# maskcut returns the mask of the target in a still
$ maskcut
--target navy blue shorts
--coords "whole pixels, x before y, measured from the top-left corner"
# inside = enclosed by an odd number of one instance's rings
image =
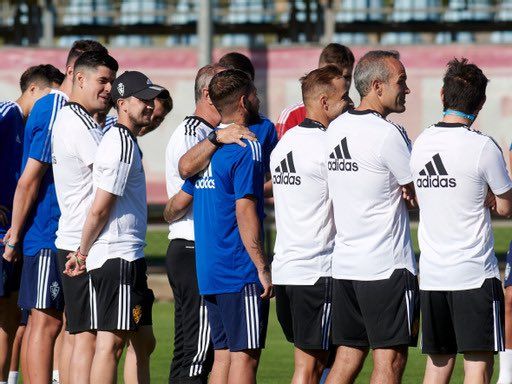
[[[18,301],[18,306],[23,309],[48,309],[52,308],[62,312],[64,307],[64,302],[61,278],[61,272],[58,267],[57,252],[50,249],[42,249],[34,256],[24,256],[19,296]]]
[[[8,297],[11,293],[19,291],[21,275],[21,271],[23,262],[20,260],[15,263],[13,262],[9,262],[2,257],[5,247],[0,244],[0,297]]]
[[[232,352],[254,349],[264,349],[267,330],[269,309],[269,299],[263,300],[260,297],[263,291],[262,286],[258,283],[246,284],[240,292],[204,296],[211,330],[211,337],[215,350],[224,349],[228,349]]]
[[[26,326],[28,323],[28,319],[30,314],[30,310],[25,309],[21,309],[21,315],[20,322],[20,326]]]
[[[504,278],[504,287],[512,286],[512,277],[510,273],[512,266],[512,240],[509,245],[509,249],[507,253],[506,260],[506,264]]]

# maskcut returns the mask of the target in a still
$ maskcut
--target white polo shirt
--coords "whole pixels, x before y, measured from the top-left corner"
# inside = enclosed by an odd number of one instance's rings
[[[165,161],[166,169],[166,179],[167,193],[169,198],[176,194],[181,188],[184,182],[179,175],[178,164],[181,157],[192,147],[207,137],[210,132],[214,129],[207,121],[197,116],[187,116],[184,120],[176,129],[171,136],[166,149]],[[190,206],[190,210],[180,219],[169,225],[169,240],[176,239],[182,239],[194,241],[193,209]]]
[[[84,107],[77,103],[69,102],[57,112],[52,132],[52,166],[57,197],[61,214],[58,225],[57,236],[55,243],[57,248],[74,252],[80,244],[82,231],[88,211],[92,202],[93,194],[92,167],[98,146],[103,136],[102,129]]]
[[[116,124],[110,130],[106,132],[98,148],[93,167],[93,176],[94,190],[101,189],[117,196],[115,203],[105,226],[89,251],[86,264],[88,270],[99,268],[109,259],[120,258],[128,261],[132,261],[144,257],[143,251],[147,226],[147,208],[145,175],[142,163],[142,155],[136,140],[128,129],[120,124]]]
[[[405,268],[416,275],[416,265],[410,235],[408,211],[402,197],[401,186],[412,182],[412,176],[409,168],[410,142],[403,128],[388,121],[375,111],[367,111],[348,111],[333,121],[327,130],[328,136],[327,160],[329,191],[333,202],[335,223],[337,231],[332,264],[332,276],[337,279],[370,281],[389,278],[394,270]]]
[[[277,234],[272,265],[272,278],[274,284],[291,285],[312,285],[321,277],[331,275],[331,263],[335,232],[333,212],[327,182],[327,167],[325,154],[326,150],[327,136],[324,126],[308,119],[301,124],[295,127],[282,137],[273,151],[270,158]]]
[[[453,291],[480,288],[486,278],[500,278],[497,261],[494,251],[494,242],[489,209],[483,206],[489,187],[495,195],[503,194],[512,188],[512,182],[509,177],[501,150],[490,137],[471,130],[460,124],[439,123],[424,130],[417,139],[414,145],[410,162],[420,209],[420,221],[418,234],[421,253],[420,260],[420,269],[421,273],[420,286],[421,290],[434,290]]]

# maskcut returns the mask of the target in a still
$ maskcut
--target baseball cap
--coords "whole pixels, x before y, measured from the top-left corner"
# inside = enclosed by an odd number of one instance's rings
[[[142,100],[151,100],[163,93],[169,93],[166,89],[158,85],[153,84],[149,78],[141,72],[135,71],[126,71],[114,80],[112,86],[111,97],[114,105],[118,99],[127,98],[133,96]]]

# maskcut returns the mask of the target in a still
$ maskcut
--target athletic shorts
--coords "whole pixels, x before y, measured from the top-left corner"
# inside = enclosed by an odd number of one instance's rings
[[[16,262],[9,262],[2,257],[5,248],[0,242],[0,297],[9,297],[11,293],[19,291],[21,279],[21,274],[23,262],[22,258]]]
[[[34,256],[24,256],[23,263],[20,289],[18,300],[18,307],[25,309],[48,309],[52,308],[63,312],[64,304],[64,299],[62,290],[61,275],[62,274],[59,268],[57,258],[57,253],[50,249],[42,249]]]
[[[412,273],[405,269],[399,269],[394,271],[390,278],[372,281],[343,280],[333,279],[332,330],[332,341],[334,345],[339,345],[358,348],[386,348],[400,346],[417,346],[419,326],[419,292],[417,278]]]
[[[96,293],[96,306],[94,306],[92,315],[96,321],[98,331],[111,331],[122,330],[133,331],[142,326],[152,325],[152,308],[154,300],[153,291],[148,288],[146,272],[147,268],[145,259],[141,258],[130,262],[120,258],[108,259],[101,267],[90,271],[91,280]]]
[[[21,309],[20,326],[26,326],[28,323],[28,319],[30,314],[30,310],[25,309]]]
[[[70,334],[74,334],[82,332],[96,329],[96,318],[93,313],[92,307],[96,304],[96,300],[94,289],[88,272],[77,276],[72,277],[62,274],[61,276],[65,303],[66,325],[66,329]],[[58,254],[59,270],[64,271],[67,260],[67,256],[71,251],[58,249]]]
[[[313,285],[278,285],[274,286],[276,294],[276,309],[279,322],[287,340],[302,350],[328,350],[330,342],[331,310],[332,286],[332,278],[328,277],[322,277]]]
[[[215,350],[224,349],[228,349],[232,352],[254,349],[264,349],[268,323],[269,303],[268,299],[262,300],[260,296],[263,291],[261,284],[257,283],[245,284],[241,292],[210,295],[204,296],[210,324],[212,341]]]
[[[504,287],[507,288],[508,286],[512,286],[512,277],[510,273],[512,266],[512,240],[509,245],[509,249],[506,256],[506,262],[504,278]]]
[[[481,288],[457,291],[421,291],[422,335],[422,352],[426,354],[453,354],[457,353],[491,351],[496,352],[504,350],[504,298],[501,283],[497,278],[490,278],[485,280]]]

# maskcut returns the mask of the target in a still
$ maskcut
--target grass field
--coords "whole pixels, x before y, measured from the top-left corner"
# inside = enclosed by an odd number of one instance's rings
[[[272,384],[289,383],[293,373],[293,347],[285,339],[276,318],[274,301],[272,301],[266,347],[262,355],[261,364],[259,369],[258,380],[259,384]],[[172,344],[171,339],[173,323],[173,303],[161,302],[155,304],[153,314],[154,328],[157,341],[157,346],[152,358],[152,383],[166,383],[170,361],[172,354]],[[146,251],[150,264],[162,265],[167,247],[166,231],[149,231],[147,238],[148,245]],[[425,358],[417,348],[411,348],[409,359],[404,376],[403,383],[410,384],[421,382],[425,365]],[[512,234],[512,227],[496,227],[495,232],[495,248],[499,259],[503,262]],[[369,357],[356,383],[368,383],[372,367],[371,359]],[[452,383],[462,383],[462,359],[459,358],[452,379]],[[415,251],[418,255],[416,230],[413,230],[413,236]],[[493,383],[497,380],[498,359],[496,359],[496,368]]]

